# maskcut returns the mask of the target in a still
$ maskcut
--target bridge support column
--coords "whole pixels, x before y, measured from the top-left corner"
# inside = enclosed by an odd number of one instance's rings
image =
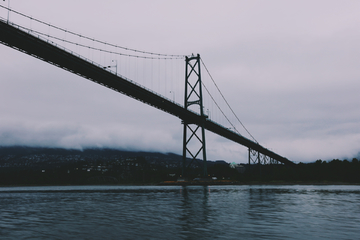
[[[183,177],[188,176],[188,170],[195,160],[195,162],[202,151],[203,159],[203,176],[206,177],[207,175],[207,166],[205,138],[205,131],[204,124],[207,117],[204,113],[203,101],[202,94],[201,71],[200,62],[200,54],[196,55],[198,56],[186,57],[185,85],[185,89],[184,108],[195,112],[199,113],[200,117],[199,119],[183,120],[184,127],[183,138],[183,166],[182,173]],[[189,165],[187,159],[187,154],[189,154],[191,158]]]

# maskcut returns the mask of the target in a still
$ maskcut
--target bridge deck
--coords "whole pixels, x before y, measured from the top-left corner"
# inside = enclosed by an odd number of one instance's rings
[[[0,42],[5,45],[20,51],[71,72],[126,95],[177,117],[184,121],[196,124],[201,124],[203,118],[198,114],[188,110],[182,106],[151,91],[131,81],[110,72],[95,64],[53,44],[51,42],[41,39],[5,22],[0,19]],[[208,130],[223,137],[257,151],[274,159],[284,164],[293,165],[294,163],[285,158],[238,134],[206,118],[204,127]]]

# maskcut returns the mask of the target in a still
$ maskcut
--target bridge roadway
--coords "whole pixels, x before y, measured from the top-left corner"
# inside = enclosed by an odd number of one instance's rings
[[[30,34],[18,28],[17,26],[0,19],[0,42],[5,45],[49,63],[78,75],[140,101],[177,117],[186,122],[200,125],[203,120],[200,115],[192,111],[187,110],[182,106],[151,91],[131,81],[110,72],[99,65],[95,64],[89,60],[80,57],[54,44],[50,41],[41,39],[41,38]],[[243,136],[232,131],[206,118],[204,126],[207,130],[247,147],[257,151],[271,158],[287,165],[294,165],[294,163],[283,157],[263,147],[257,143],[248,139]]]

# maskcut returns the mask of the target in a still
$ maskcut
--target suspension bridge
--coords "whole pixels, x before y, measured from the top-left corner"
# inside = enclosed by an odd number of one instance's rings
[[[295,165],[292,161],[260,145],[245,127],[237,117],[236,118],[248,133],[253,140],[242,136],[224,114],[225,119],[231,124],[232,128],[226,127],[209,117],[209,113],[205,114],[203,96],[203,87],[220,111],[224,113],[202,81],[201,66],[203,66],[218,90],[217,86],[199,55],[171,55],[155,53],[126,48],[112,44],[107,43],[77,34],[41,21],[7,8],[0,6],[8,11],[47,27],[83,39],[79,42],[58,36],[54,33],[48,33],[21,25],[0,17],[0,43],[63,69],[135,99],[177,117],[182,120],[183,128],[183,176],[191,165],[192,161],[198,159],[201,153],[204,167],[203,174],[207,177],[206,158],[205,129],[248,148],[248,164],[276,164]],[[90,50],[99,51],[105,53],[118,55],[129,58],[166,60],[167,59],[178,59],[185,60],[185,82],[184,105],[177,103],[174,95],[172,100],[124,76],[118,73],[118,69],[126,71],[122,66],[122,62],[111,60],[114,65],[100,64],[60,45],[56,40],[61,42]],[[97,48],[90,44],[86,44],[85,40],[107,45],[107,48]],[[128,54],[120,53],[118,49],[135,52],[135,54]],[[220,91],[219,92],[232,112],[236,116]],[[166,82],[167,74],[164,74],[164,85]],[[116,66],[116,72],[110,69]],[[191,161],[187,163],[188,155]],[[136,69],[135,74],[139,75]],[[155,74],[158,78],[160,74]]]

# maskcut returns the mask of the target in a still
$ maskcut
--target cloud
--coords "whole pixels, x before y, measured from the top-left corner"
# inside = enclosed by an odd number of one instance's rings
[[[131,150],[151,151],[158,148],[161,152],[172,152],[177,151],[177,136],[172,133],[167,133],[158,129],[150,129],[146,128],[144,133],[144,127],[140,127],[133,125],[120,124],[118,125],[108,125],[101,128],[96,125],[88,125],[59,122],[28,122],[24,123],[20,121],[16,122],[12,122],[2,123],[0,130],[0,146],[10,146],[14,145],[40,147],[55,147],[77,149],[96,147],[117,148]]]

